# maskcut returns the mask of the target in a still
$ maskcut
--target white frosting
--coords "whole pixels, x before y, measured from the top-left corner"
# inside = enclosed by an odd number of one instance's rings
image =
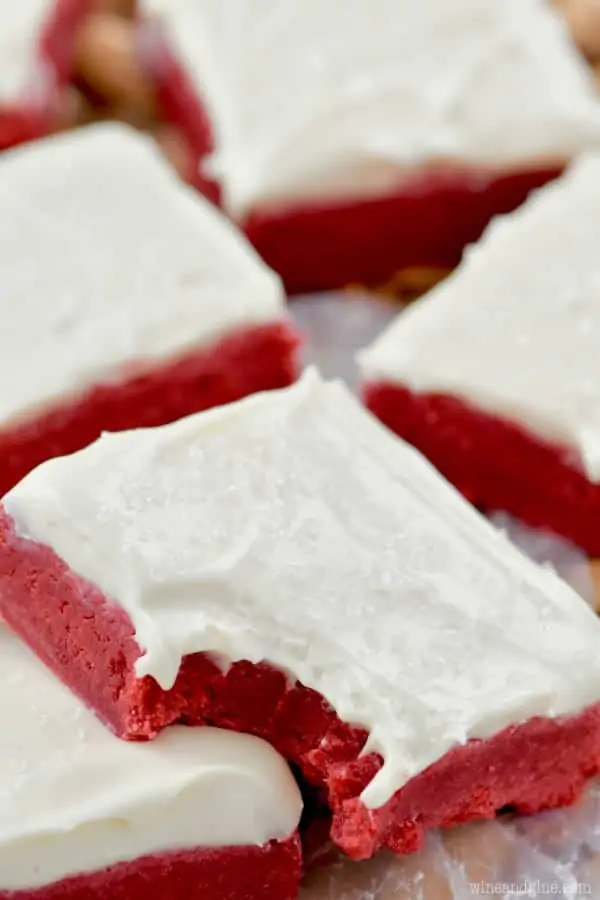
[[[359,358],[364,378],[407,385],[416,392],[442,392],[465,399],[485,411],[501,414],[541,437],[557,441],[571,448],[591,481],[600,482],[600,255],[597,244],[600,231],[600,154],[582,157],[560,181],[539,192],[518,212],[494,222],[482,240],[470,252],[458,271],[392,324]]]
[[[42,78],[40,66],[39,40],[42,29],[55,7],[54,0],[0,0],[0,110],[3,104],[12,104],[20,99],[28,89],[35,90],[40,86],[35,83],[35,78]]]
[[[115,864],[154,854],[205,847],[258,845],[290,836],[298,825],[302,804],[299,791],[288,766],[268,744],[253,737],[207,728],[172,727],[151,743],[126,743],[116,738],[0,623],[0,711],[3,727],[0,749],[0,891],[42,887],[72,875],[100,871]]]
[[[109,435],[77,455],[48,462],[29,475],[3,502],[23,536],[51,546],[68,565],[128,612],[145,655],[138,662],[138,676],[152,674],[166,690],[172,685],[184,654],[210,650],[228,659],[266,660],[293,675],[328,699],[343,720],[365,726],[371,733],[369,748],[381,751],[386,765],[362,795],[369,806],[378,807],[406,782],[455,745],[472,737],[487,737],[507,725],[537,715],[571,713],[600,698],[600,623],[583,600],[556,576],[528,560],[472,509],[415,450],[390,435],[339,383],[324,383],[312,369],[291,389],[261,395],[157,429]]]
[[[395,187],[408,169],[447,162],[497,168],[522,168],[550,160],[564,160],[585,147],[600,146],[600,107],[592,76],[578,54],[562,21],[546,0],[278,0],[142,0],[147,11],[163,16],[173,46],[186,66],[212,118],[217,148],[210,168],[223,179],[228,209],[239,216],[263,202],[292,200],[316,195],[374,193]]]
[[[23,147],[0,156],[0,218],[11,225],[0,234],[0,425],[31,416],[48,405],[83,391],[92,385],[119,379],[201,348],[232,330],[283,318],[284,302],[280,281],[261,261],[233,226],[193,190],[182,185],[149,139],[121,125],[104,124]]]

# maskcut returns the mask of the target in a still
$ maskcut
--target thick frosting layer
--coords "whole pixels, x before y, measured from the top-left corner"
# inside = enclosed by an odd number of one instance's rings
[[[386,764],[364,793],[364,801],[375,808],[450,748],[473,737],[488,737],[509,723],[576,711],[600,697],[600,624],[585,602],[555,575],[529,561],[457,495],[420,454],[388,433],[339,383],[324,383],[312,369],[292,389],[265,394],[157,429],[109,435],[77,455],[48,462],[29,475],[3,501],[22,535],[50,546],[76,571],[129,613],[144,655],[138,662],[138,675],[152,674],[165,689],[172,685],[184,654],[211,650],[229,660],[269,661],[327,697],[342,719],[370,729],[369,749],[381,751]]]
[[[0,109],[4,103],[11,104],[22,97],[26,92],[39,90],[38,80],[45,77],[40,68],[39,41],[41,30],[51,14],[54,7],[54,0],[4,0],[0,5]]]
[[[406,385],[416,392],[440,392],[457,396],[489,412],[499,413],[541,436],[571,447],[591,480],[600,483],[600,255],[597,244],[600,227],[600,153],[581,158],[560,181],[540,192],[517,212],[493,223],[482,240],[470,252],[458,271],[392,324],[359,358],[364,378]]]
[[[0,427],[34,414],[42,407],[101,382],[116,380],[208,344],[233,329],[276,320],[284,316],[284,301],[279,279],[268,270],[234,227],[194,191],[180,183],[149,139],[121,125],[104,124],[46,140],[3,154],[0,160],[0,218],[11,225],[0,236]]]
[[[302,805],[299,790],[286,764],[267,743],[249,736],[207,728],[172,727],[151,744],[120,742],[0,623],[0,713],[3,731],[0,746],[0,890],[35,888],[54,883],[70,875],[95,871],[149,854],[201,847],[260,845],[290,836],[298,825]]]
[[[449,163],[505,169],[522,168],[569,158],[584,147],[600,146],[600,106],[591,75],[549,0],[346,0],[288,0],[268,3],[258,0],[142,0],[146,10],[162,15],[175,50],[184,62],[212,118],[217,149],[210,169],[223,180],[229,210],[240,215],[263,202],[295,200],[313,196],[382,192],[398,185],[411,169]]]

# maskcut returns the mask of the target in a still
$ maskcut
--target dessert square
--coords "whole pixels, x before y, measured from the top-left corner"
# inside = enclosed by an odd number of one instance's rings
[[[105,436],[84,451],[42,464],[4,498],[0,523],[0,612],[19,635],[120,737],[150,740],[171,724],[210,725],[250,733],[269,741],[315,787],[332,810],[332,838],[353,858],[367,858],[383,846],[403,854],[417,850],[427,829],[492,816],[509,805],[524,814],[574,801],[586,780],[600,770],[600,623],[586,603],[555,575],[528,560],[454,491],[419,453],[390,434],[338,383],[326,383],[310,369],[296,385],[202,413],[165,427]]]
[[[77,32],[93,5],[92,0],[19,0],[3,3],[0,12],[0,150],[42,136],[52,129],[58,116],[58,106],[62,89],[66,87],[72,72]]]
[[[0,493],[4,493],[31,469],[50,456],[71,452],[96,439],[102,431],[160,424],[204,408],[233,400],[252,392],[287,385],[296,378],[298,337],[288,321],[281,282],[259,259],[235,228],[210,204],[176,178],[149,138],[117,124],[102,124],[9,151],[0,158],[0,217],[11,224],[0,240],[1,291],[0,368]]]
[[[459,262],[464,246],[477,239],[492,216],[512,210],[583,148],[600,145],[600,105],[592,73],[579,55],[561,18],[546,0],[444,0],[383,0],[375,5],[365,0],[292,0],[266,11],[262,0],[142,0],[141,9],[148,17],[143,42],[147,66],[154,79],[164,116],[181,130],[198,162],[198,185],[243,226],[265,260],[281,274],[290,292],[306,292],[355,284],[401,286],[416,268],[436,277]]]
[[[600,257],[595,243],[600,222],[600,155],[583,156],[560,181],[538,193],[521,210],[494,223],[454,275],[396,321],[360,356],[366,404],[388,427],[419,448],[472,503],[488,511],[504,510],[533,527],[545,528],[573,542],[593,556],[600,556],[600,359],[597,348],[600,331]]]
[[[250,736],[212,729],[173,727],[150,745],[119,741],[59,681],[54,678],[6,626],[0,622],[0,707],[4,724],[0,772],[0,900],[87,900],[91,897],[130,900],[183,900],[203,896],[229,900],[294,900],[297,894],[301,862],[297,829],[302,806],[300,792],[287,765],[268,744]]]

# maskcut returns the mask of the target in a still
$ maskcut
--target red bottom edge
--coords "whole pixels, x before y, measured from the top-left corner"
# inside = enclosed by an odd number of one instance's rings
[[[417,173],[413,179],[382,196],[365,199],[320,200],[255,210],[242,224],[247,235],[266,263],[281,276],[289,294],[331,290],[353,285],[377,288],[402,279],[403,272],[417,268],[448,272],[460,262],[464,248],[479,239],[489,221],[496,215],[509,213],[522,204],[531,192],[561,174],[557,166],[501,173],[453,168],[436,172]],[[221,187],[202,172],[202,163],[215,147],[210,117],[185,70],[168,45],[166,37],[145,24],[144,61],[155,83],[159,105],[165,120],[175,127],[188,145],[190,157],[189,180],[211,200],[220,203]]]
[[[122,863],[101,872],[79,875],[45,887],[29,890],[5,891],[0,888],[0,900],[103,900],[295,900],[298,893],[301,869],[301,853],[298,837],[294,835],[281,843],[274,841],[262,847],[205,848],[150,856],[130,862]]]
[[[469,501],[485,511],[504,510],[528,525],[548,530],[574,543],[593,557],[600,557],[600,485],[589,482],[570,450],[538,439],[517,425],[476,409],[464,402],[450,396],[427,394],[419,395],[396,385],[376,383],[364,386],[363,394],[367,407],[390,429],[420,450]]]
[[[331,838],[353,859],[368,858],[384,846],[402,855],[419,849],[427,830],[477,819],[491,818],[508,805],[524,814],[575,802],[587,780],[600,770],[600,702],[574,716],[557,719],[537,718],[507,728],[488,740],[472,740],[453,749],[403,787],[383,808],[369,811],[359,799],[363,790],[381,766],[382,760],[374,754],[359,757],[368,734],[340,720],[322,696],[267,665],[236,662],[224,674],[204,653],[185,657],[173,689],[165,693],[151,677],[136,679],[134,668],[140,653],[129,618],[90,584],[78,577],[49,549],[18,537],[9,516],[0,514],[0,614],[54,672],[120,736],[130,739],[151,739],[168,724],[209,725],[250,733],[269,741],[326,800],[332,815]]]
[[[56,406],[33,420],[0,433],[0,495],[5,493],[35,467],[49,458],[75,452],[98,438],[103,431],[119,431],[133,428],[163,425],[204,409],[234,401],[254,392],[285,387],[294,381],[298,373],[297,350],[300,338],[285,322],[244,329],[225,337],[205,350],[193,352],[173,362],[158,365],[150,374],[136,375],[120,382],[96,386],[75,400]]]

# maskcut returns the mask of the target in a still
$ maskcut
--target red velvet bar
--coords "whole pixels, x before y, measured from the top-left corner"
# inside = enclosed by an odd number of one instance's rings
[[[115,431],[166,424],[182,417],[210,407],[234,401],[254,392],[285,387],[294,381],[298,373],[297,351],[299,342],[297,334],[285,322],[244,328],[223,338],[205,349],[193,351],[183,358],[159,365],[143,375],[133,372],[117,381],[95,386],[83,394],[42,411],[32,419],[0,430],[0,495],[4,494],[34,468],[49,458],[77,451],[98,438],[103,431]]]
[[[451,270],[460,262],[464,247],[478,240],[492,217],[512,211],[523,203],[530,193],[561,174],[559,167],[545,167],[509,172],[452,169],[431,173],[418,173],[385,195],[368,198],[298,202],[253,210],[241,224],[248,237],[268,265],[280,274],[289,294],[307,293],[357,285],[379,288],[393,281],[402,281],[402,272],[414,269]],[[187,142],[197,168],[188,175],[198,189],[217,204],[221,198],[221,187],[200,169],[202,163],[215,147],[209,115],[183,67],[161,39],[160,31],[146,24],[145,59],[156,85],[159,104],[165,119],[177,129]]]
[[[370,810],[361,802],[360,795],[383,761],[374,754],[360,756],[368,734],[340,720],[323,697],[268,666],[239,661],[224,672],[203,653],[185,657],[173,688],[165,693],[151,677],[137,679],[134,665],[141,654],[128,616],[93,586],[68,568],[51,549],[16,536],[11,519],[4,513],[0,518],[0,613],[48,666],[121,737],[133,740],[150,740],[169,724],[212,725],[250,733],[267,740],[299,769],[306,781],[321,790],[333,814],[332,838],[353,859],[368,858],[383,846],[403,855],[419,849],[428,830],[480,818],[491,818],[507,805],[525,814],[575,802],[587,780],[600,771],[600,703],[567,718],[536,718],[508,727],[487,740],[472,740],[453,749],[405,785],[382,809]]]
[[[505,510],[524,523],[550,531],[571,541],[594,557],[600,556],[600,485],[590,482],[573,453],[568,449],[539,439],[518,425],[481,411],[458,399],[446,395],[415,394],[404,387],[383,383],[365,385],[363,393],[367,406],[390,429],[420,450],[470,502],[485,511]]]

